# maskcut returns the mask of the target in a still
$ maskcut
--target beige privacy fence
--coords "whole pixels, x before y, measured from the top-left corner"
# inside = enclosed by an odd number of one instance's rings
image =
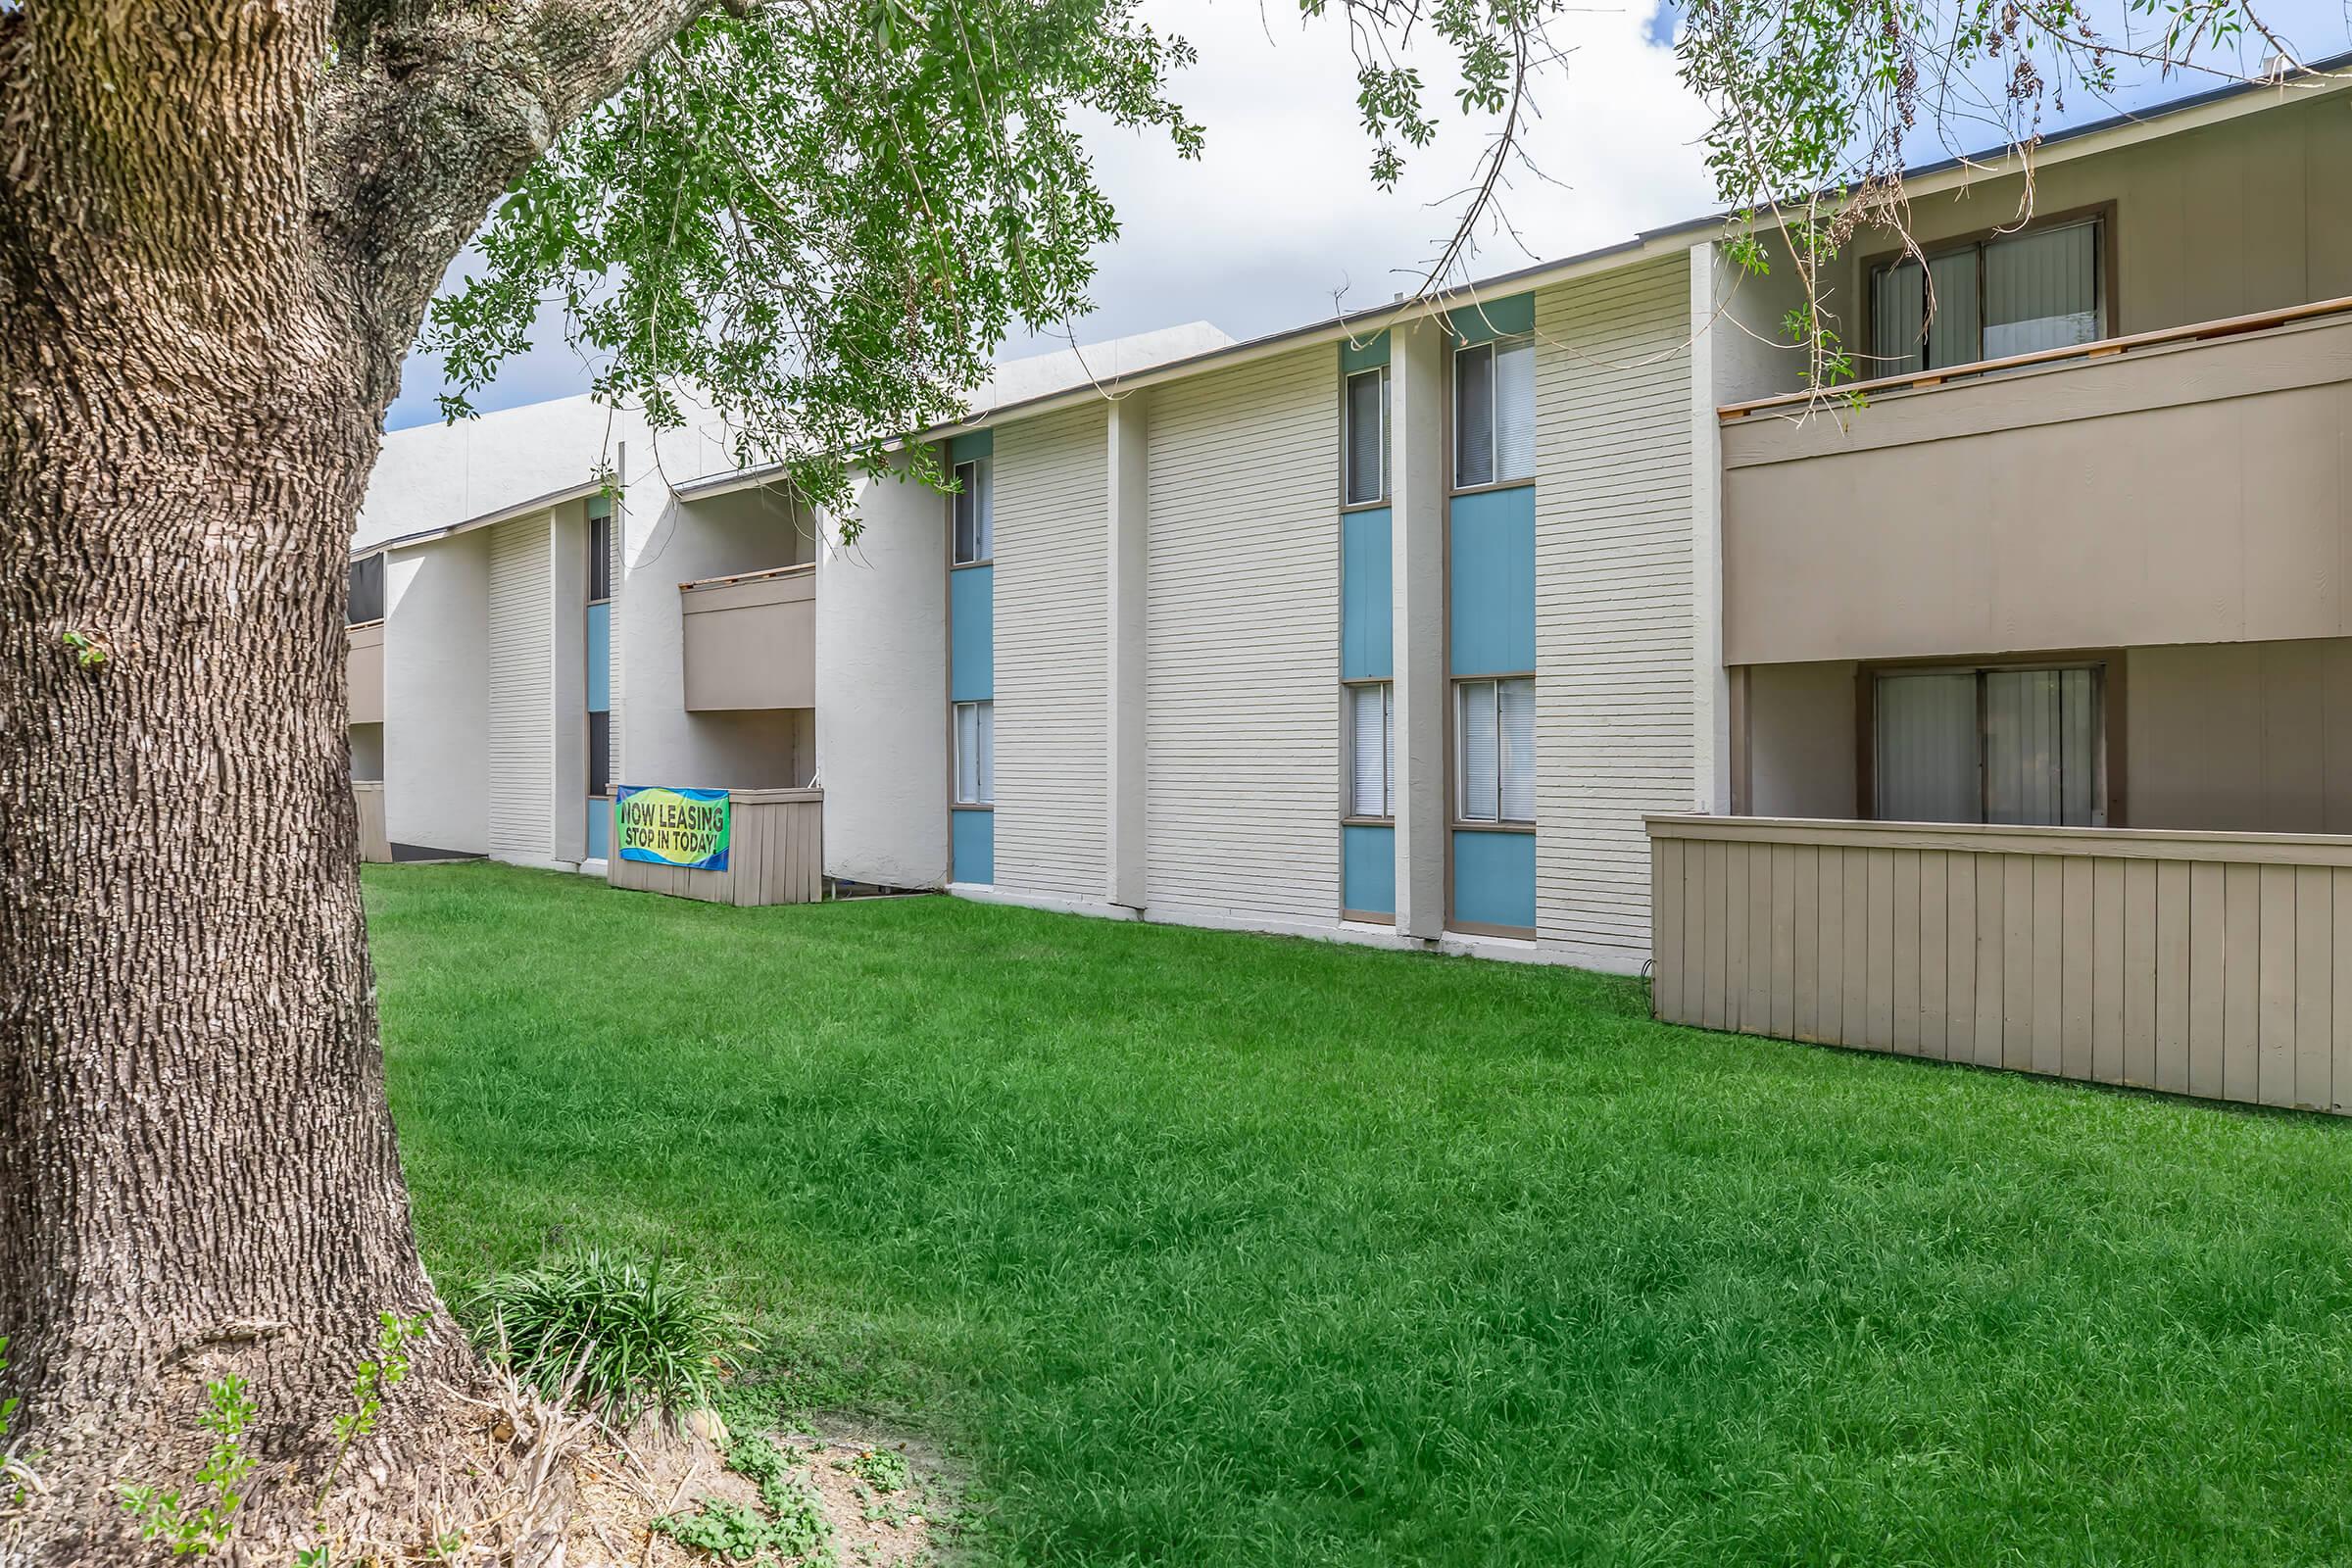
[[[1969,826],[1676,815],[1650,817],[1655,1013],[1666,1021],[2260,1103],[2335,1111],[2352,1099],[2352,839],[2299,835]]]

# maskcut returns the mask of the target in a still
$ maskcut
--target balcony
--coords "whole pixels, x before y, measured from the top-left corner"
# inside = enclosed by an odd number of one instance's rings
[[[2343,1112],[2352,1104],[2352,836],[1963,825],[1735,817],[1652,816],[1654,1013],[1671,1022],[2240,1102]]]
[[[1724,659],[1727,665],[1986,655],[2010,651],[2335,637],[2352,634],[2352,472],[2343,434],[2352,424],[2352,298],[1860,384],[1867,406],[1848,410],[1789,396],[1722,408]]]
[[[685,709],[699,712],[814,708],[814,659],[815,566],[804,564],[679,584],[683,629]]]
[[[347,672],[349,724],[380,724],[384,719],[384,624],[381,619],[351,626],[347,630]]]

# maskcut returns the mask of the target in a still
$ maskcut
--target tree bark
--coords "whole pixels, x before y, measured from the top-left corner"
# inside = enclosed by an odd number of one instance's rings
[[[681,0],[377,0],[337,9],[325,0],[46,0],[0,16],[0,1323],[37,1469],[55,1491],[19,1548],[57,1563],[122,1560],[129,1548],[117,1482],[182,1486],[205,1379],[242,1373],[260,1409],[251,1446],[285,1475],[315,1473],[384,1310],[433,1313],[438,1334],[419,1370],[462,1378],[471,1363],[441,1313],[415,1245],[384,1090],[349,792],[343,613],[348,545],[400,365],[440,272],[513,174],[698,8]],[[248,1505],[258,1539],[282,1542],[306,1490]]]

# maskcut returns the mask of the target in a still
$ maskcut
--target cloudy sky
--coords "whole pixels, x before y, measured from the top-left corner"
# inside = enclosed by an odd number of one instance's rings
[[[1483,125],[1454,118],[1442,52],[1419,58],[1446,129],[1435,146],[1417,153],[1396,192],[1378,192],[1366,177],[1369,150],[1353,111],[1352,63],[1342,28],[1332,20],[1302,24],[1291,0],[1146,0],[1152,21],[1197,44],[1201,60],[1176,83],[1178,97],[1208,133],[1205,157],[1184,163],[1159,139],[1104,129],[1093,141],[1102,179],[1124,224],[1121,239],[1101,255],[1094,313],[1073,327],[1082,342],[1206,318],[1240,339],[1307,322],[1334,309],[1377,304],[1416,281],[1415,267],[1437,252],[1483,143]],[[1554,37],[1572,50],[1564,68],[1546,77],[1531,150],[1547,179],[1520,178],[1504,200],[1516,235],[1489,235],[1473,270],[1488,274],[1627,239],[1638,231],[1701,215],[1716,207],[1697,148],[1706,115],[1678,80],[1671,43],[1674,12],[1661,0],[1619,9],[1602,0],[1559,18]],[[585,391],[588,377],[576,354],[545,330],[533,351],[514,361],[480,407],[507,407]],[[2346,47],[2346,0],[2296,0],[2262,12],[2312,59]],[[2085,121],[2197,90],[2212,81],[2137,77],[2110,105],[2071,96],[2067,121]],[[440,377],[431,361],[412,360],[389,421],[394,429],[433,419]],[[1998,139],[1998,132],[1960,126],[1952,135],[1972,150]],[[1054,347],[1067,337],[1006,344],[1006,356]],[[1936,154],[1925,138],[1910,149],[1921,162]],[[2110,26],[2119,35],[2130,19],[2119,3]]]

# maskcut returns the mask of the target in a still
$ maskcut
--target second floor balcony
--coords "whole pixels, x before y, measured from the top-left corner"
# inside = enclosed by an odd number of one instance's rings
[[[812,708],[815,704],[814,656],[815,565],[806,564],[679,584],[683,635],[685,709],[690,711],[724,711]]]
[[[1862,408],[1788,396],[1722,409],[1724,662],[1735,665],[1837,660],[1890,660],[2164,643],[2208,643],[2352,636],[2352,298],[1861,383]]]

